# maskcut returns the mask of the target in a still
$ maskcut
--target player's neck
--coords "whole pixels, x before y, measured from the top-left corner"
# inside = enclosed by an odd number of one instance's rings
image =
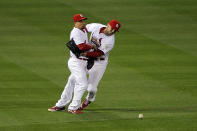
[[[103,32],[106,36],[110,36],[108,33],[106,27],[103,31]]]
[[[83,28],[79,26],[75,25],[74,27],[79,29],[83,31],[84,28]]]

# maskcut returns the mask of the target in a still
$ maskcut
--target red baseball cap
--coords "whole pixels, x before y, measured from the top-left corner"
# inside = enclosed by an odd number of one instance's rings
[[[110,26],[117,31],[118,31],[121,25],[120,22],[119,22],[116,20],[111,20],[109,23]]]
[[[78,22],[82,20],[86,20],[88,18],[82,16],[84,15],[81,14],[75,14],[73,17],[73,22]]]

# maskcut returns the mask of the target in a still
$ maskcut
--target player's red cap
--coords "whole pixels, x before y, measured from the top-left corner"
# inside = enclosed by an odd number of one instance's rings
[[[119,22],[116,20],[111,20],[109,23],[110,26],[117,31],[118,31],[121,25],[120,22]]]
[[[84,15],[81,14],[75,14],[73,17],[73,22],[78,22],[82,20],[86,20],[88,18],[82,16]]]

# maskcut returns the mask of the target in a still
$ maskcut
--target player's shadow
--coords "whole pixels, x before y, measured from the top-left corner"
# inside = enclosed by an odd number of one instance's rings
[[[163,111],[161,112],[175,112],[179,111],[177,112],[190,111],[188,112],[196,111],[197,107],[193,107],[192,106],[188,107],[171,107],[159,108],[155,107],[154,109],[154,107],[150,108],[139,108],[141,109],[137,108],[139,109],[135,108],[99,108],[85,109],[86,111],[95,112],[103,112],[107,111],[112,112],[110,111],[115,112],[113,111],[118,112],[143,112],[147,111],[147,112],[151,111],[152,113],[152,111],[157,112],[157,111],[159,112]]]
[[[87,111],[97,112],[104,111],[111,111],[124,112],[131,112],[142,111],[144,110],[130,108],[96,108],[94,109],[84,109]]]

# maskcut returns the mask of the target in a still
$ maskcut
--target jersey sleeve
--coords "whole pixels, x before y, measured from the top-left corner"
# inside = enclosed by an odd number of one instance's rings
[[[102,26],[102,24],[94,23],[90,23],[92,24],[88,24],[87,23],[86,28],[88,32],[92,32],[97,28],[101,26]]]
[[[87,51],[91,49],[92,48],[91,45],[84,43],[79,44],[77,45],[80,50],[83,51]]]
[[[70,37],[70,39],[73,39],[78,47],[81,51],[87,51],[91,49],[91,45],[87,44],[87,41],[81,36],[79,32],[75,31],[72,31]]]
[[[105,54],[111,51],[114,46],[114,41],[115,43],[114,36],[112,36],[108,39],[102,39],[101,42],[101,46],[99,48],[102,52],[103,50],[104,55]]]
[[[82,43],[86,43],[86,41],[82,41],[85,39],[81,38],[81,37],[79,33],[77,33],[72,37],[76,44],[77,45]]]
[[[87,43],[86,42],[82,36],[81,36],[79,32],[75,31],[72,31],[70,35],[70,39],[73,39],[75,41],[76,45],[83,43]]]

